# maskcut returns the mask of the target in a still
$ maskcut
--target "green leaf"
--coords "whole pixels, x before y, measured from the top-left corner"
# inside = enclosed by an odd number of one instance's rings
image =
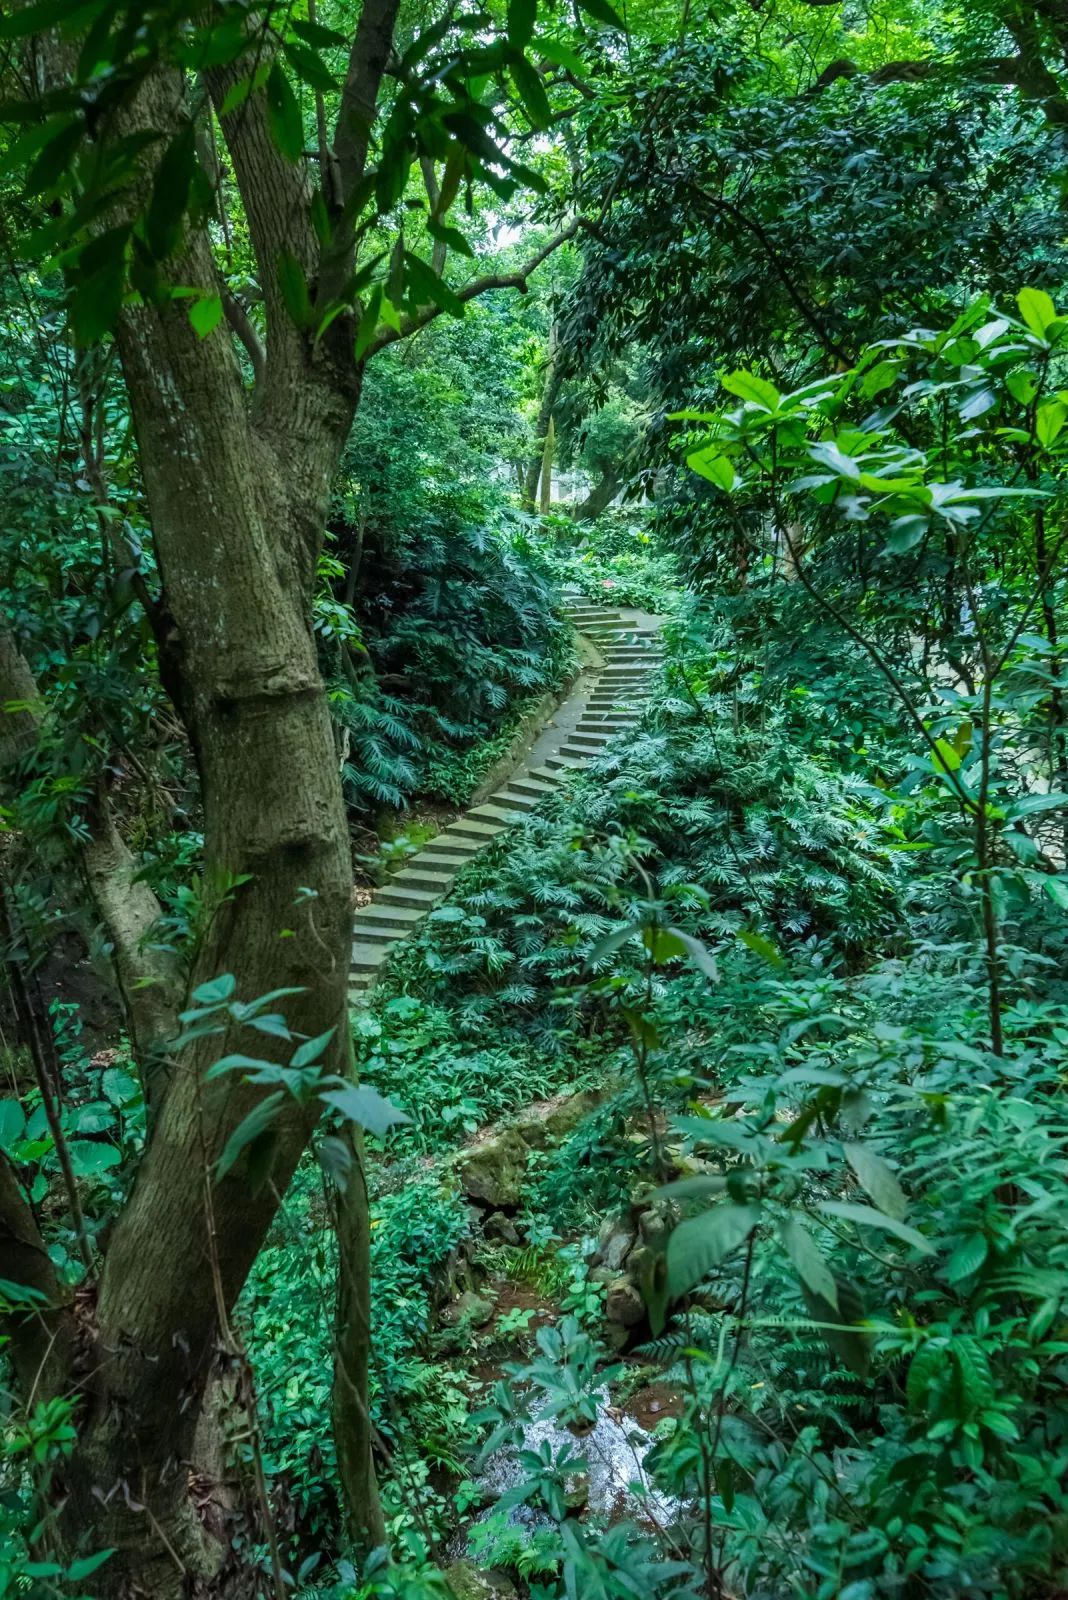
[[[89,1576],[99,1568],[115,1551],[112,1547],[75,1561],[67,1568],[66,1577],[69,1581],[77,1582]]]
[[[223,303],[220,295],[216,294],[202,297],[191,304],[188,315],[191,324],[197,334],[203,338],[212,332],[222,319],[223,313]]]
[[[882,1157],[865,1144],[857,1143],[844,1143],[843,1148],[846,1158],[862,1187],[879,1209],[898,1222],[903,1221],[907,1208],[906,1198],[895,1175]]]
[[[81,117],[62,126],[51,136],[31,165],[24,181],[24,187],[27,195],[35,196],[50,191],[69,170],[84,136],[85,129]]]
[[[519,53],[510,63],[509,70],[518,93],[533,127],[542,130],[548,127],[552,119],[552,110],[545,88],[539,73],[523,55]]]
[[[106,0],[90,0],[87,4],[79,5],[71,0],[37,0],[25,6],[14,6],[8,15],[0,18],[0,40],[27,38],[55,27],[68,34],[83,27],[102,10]]]
[[[625,24],[607,0],[578,0],[579,9],[605,25],[623,30]]]
[[[245,1149],[268,1129],[279,1113],[284,1097],[283,1090],[275,1090],[259,1102],[232,1132],[218,1161],[216,1171],[217,1178],[221,1179],[230,1171]]]
[[[524,48],[532,38],[536,19],[537,0],[508,0],[507,15],[507,35],[511,44],[520,49]]]
[[[1038,442],[1045,450],[1052,445],[1063,429],[1068,415],[1068,407],[1057,397],[1045,401],[1037,409],[1035,417],[1035,435]]]
[[[334,92],[338,87],[337,79],[313,48],[293,40],[286,40],[283,45],[283,49],[298,78],[314,89],[324,93]]]
[[[906,553],[920,543],[926,535],[930,526],[928,517],[922,514],[909,514],[896,519],[891,523],[884,551],[893,554],[901,554]]]
[[[781,396],[772,384],[745,370],[737,370],[721,379],[722,386],[732,394],[768,413],[775,413],[779,408]]]
[[[1022,319],[1031,332],[1041,339],[1045,338],[1047,328],[1056,318],[1057,314],[1052,300],[1046,292],[1035,288],[1025,287],[1018,293],[1017,302]]]
[[[350,43],[346,35],[326,27],[318,23],[314,23],[295,17],[290,17],[289,24],[290,30],[306,43],[318,49],[325,48],[348,48]]]
[[[432,237],[446,245],[458,253],[473,259],[475,254],[474,250],[465,236],[459,229],[428,217],[426,226]]]
[[[318,1096],[322,1101],[340,1112],[343,1118],[358,1125],[377,1137],[383,1138],[392,1126],[409,1123],[409,1117],[390,1101],[366,1085],[354,1086],[328,1091]]]
[[[273,143],[286,160],[295,163],[301,158],[304,145],[302,120],[299,105],[288,79],[277,59],[271,66],[266,83],[267,120]]]
[[[307,1040],[295,1051],[290,1063],[291,1067],[301,1069],[319,1060],[324,1054],[336,1032],[337,1027],[333,1026],[319,1036]]]
[[[96,1176],[121,1164],[121,1153],[113,1144],[77,1139],[68,1141],[68,1151],[73,1171],[77,1177],[87,1177]]]
[[[785,960],[773,942],[764,936],[752,930],[739,930],[738,937],[742,943],[773,967],[780,969],[786,965]]]
[[[967,1236],[959,1242],[952,1252],[946,1266],[946,1278],[951,1284],[956,1284],[976,1273],[986,1260],[989,1252],[989,1241],[981,1234],[973,1234]]]
[[[699,1216],[679,1223],[672,1231],[668,1243],[667,1256],[669,1297],[676,1298],[699,1282],[732,1251],[746,1239],[761,1217],[760,1205],[726,1203],[715,1207]]]
[[[284,249],[277,258],[277,275],[279,288],[286,310],[296,325],[303,329],[310,328],[315,319],[304,270],[300,262],[292,252]]]
[[[154,180],[152,193],[145,219],[145,237],[154,260],[163,260],[171,254],[178,244],[182,220],[187,207],[196,164],[193,123],[189,123],[170,144],[162,157]]]
[[[690,453],[686,458],[687,464],[691,469],[726,492],[731,492],[739,479],[732,462],[714,447],[709,446]]]
[[[465,305],[439,275],[424,260],[405,250],[404,257],[408,290],[417,307],[431,302],[453,316],[463,316]]]
[[[0,1101],[0,1150],[10,1152],[13,1146],[22,1138],[27,1122],[23,1108],[17,1100],[6,1098]]]
[[[825,1201],[820,1203],[819,1209],[823,1212],[852,1222],[857,1225],[877,1228],[890,1233],[925,1254],[933,1254],[933,1246],[913,1228],[868,1206],[844,1202]]]
[[[370,347],[378,327],[380,308],[383,296],[383,289],[379,284],[371,289],[362,311],[355,338],[354,359],[358,364]]]
[[[831,1350],[846,1367],[860,1377],[866,1376],[870,1366],[872,1338],[870,1334],[853,1325],[863,1320],[864,1310],[858,1291],[850,1281],[839,1274],[835,1274],[836,1303],[832,1303],[802,1281],[802,1294],[811,1319],[821,1324],[820,1335]]]
[[[219,976],[200,985],[193,990],[191,998],[200,1006],[214,1006],[229,1000],[236,990],[236,979],[234,975],[226,973]]]
[[[807,1230],[794,1217],[788,1217],[780,1223],[779,1232],[784,1246],[803,1284],[827,1301],[836,1314],[838,1309],[838,1292],[833,1273]]]

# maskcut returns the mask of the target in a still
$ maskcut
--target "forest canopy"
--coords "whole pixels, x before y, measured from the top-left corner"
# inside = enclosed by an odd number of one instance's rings
[[[1053,1600],[1068,1588],[1068,921],[1068,15],[1056,0],[284,0],[14,0],[0,14],[0,945],[0,1596],[151,1600]]]

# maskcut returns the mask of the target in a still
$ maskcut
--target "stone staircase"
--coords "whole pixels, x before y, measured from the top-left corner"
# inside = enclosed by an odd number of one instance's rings
[[[660,617],[632,608],[608,607],[573,598],[565,608],[577,631],[594,644],[602,663],[583,671],[569,694],[507,780],[486,801],[471,808],[419,850],[356,914],[349,988],[350,1003],[359,1004],[372,986],[376,973],[398,941],[407,938],[447,893],[459,869],[497,836],[561,787],[570,771],[582,768],[614,738],[636,725],[652,674],[661,663]]]

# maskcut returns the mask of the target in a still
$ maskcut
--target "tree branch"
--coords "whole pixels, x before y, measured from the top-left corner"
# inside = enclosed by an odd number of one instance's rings
[[[526,294],[529,279],[537,268],[563,244],[574,237],[582,225],[581,219],[576,219],[533,256],[519,271],[511,273],[491,274],[475,279],[456,291],[457,298],[464,304],[494,289],[512,288]],[[436,303],[419,308],[416,314],[402,319],[400,329],[384,328],[372,342],[367,354],[367,360],[391,343],[409,337],[442,314],[444,308]]]
[[[344,201],[351,198],[364,174],[381,83],[391,51],[400,0],[364,0],[352,46],[335,129],[334,148],[340,174]]]
[[[254,383],[257,387],[265,377],[266,353],[258,334],[240,301],[225,287],[222,292],[222,303],[227,322],[244,347],[252,365]]]

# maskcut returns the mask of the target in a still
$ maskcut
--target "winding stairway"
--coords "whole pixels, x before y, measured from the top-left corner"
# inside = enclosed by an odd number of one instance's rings
[[[570,771],[580,770],[612,740],[636,725],[652,674],[661,662],[660,617],[634,608],[607,607],[572,598],[566,610],[577,631],[594,645],[600,662],[581,671],[573,687],[509,777],[485,802],[475,805],[420,849],[356,914],[349,987],[350,1004],[359,1004],[367,995],[382,964],[397,943],[407,938],[448,892],[458,871],[503,831],[563,786]]]

